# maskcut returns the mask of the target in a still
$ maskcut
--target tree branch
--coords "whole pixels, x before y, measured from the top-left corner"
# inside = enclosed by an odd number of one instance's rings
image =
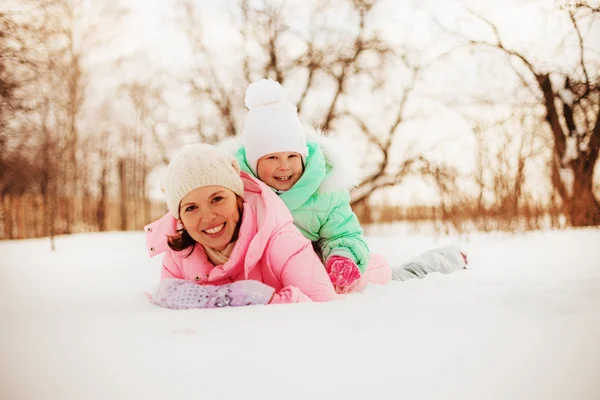
[[[580,96],[583,97],[590,91],[590,80],[586,66],[585,62],[584,51],[584,44],[582,34],[576,19],[575,18],[574,12],[570,11],[568,13],[571,23],[572,23],[578,38],[579,46],[580,59],[580,63],[585,79],[585,84],[586,88],[585,93]]]

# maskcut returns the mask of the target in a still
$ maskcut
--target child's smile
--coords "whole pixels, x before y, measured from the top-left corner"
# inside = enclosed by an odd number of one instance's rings
[[[303,170],[302,156],[298,153],[292,152],[279,152],[265,155],[258,160],[257,167],[257,172],[258,178],[269,186],[277,190],[284,191],[289,190],[298,180],[302,176]]]

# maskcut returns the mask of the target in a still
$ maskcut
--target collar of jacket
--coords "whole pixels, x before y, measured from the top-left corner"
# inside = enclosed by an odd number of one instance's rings
[[[290,211],[294,211],[301,206],[306,203],[309,198],[318,191],[320,186],[329,172],[330,168],[327,164],[324,153],[318,143],[314,142],[307,142],[308,153],[303,174],[293,187],[284,192],[271,188],[284,202]],[[247,164],[245,154],[245,150],[243,147],[239,149],[238,153],[243,161],[240,166],[243,171],[256,178]]]

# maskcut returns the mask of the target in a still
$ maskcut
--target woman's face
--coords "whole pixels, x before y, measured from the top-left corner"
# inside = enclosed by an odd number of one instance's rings
[[[233,191],[221,186],[205,186],[193,190],[183,197],[179,208],[181,222],[186,230],[195,241],[205,246],[221,251],[230,243],[235,231],[237,223],[240,218],[240,212],[241,202]]]
[[[257,172],[258,178],[269,186],[275,189],[285,191],[290,189],[299,179],[303,173],[302,159],[300,153],[290,152],[279,152],[269,154],[262,157],[258,160],[257,167]]]

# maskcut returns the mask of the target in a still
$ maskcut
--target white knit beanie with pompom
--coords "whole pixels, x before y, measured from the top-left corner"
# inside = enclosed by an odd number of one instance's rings
[[[287,94],[285,90],[278,82],[268,79],[263,79],[249,85],[246,91],[245,104],[249,110],[245,123],[245,139],[244,143],[247,163],[256,176],[258,159],[268,154],[279,152],[297,152],[305,161],[308,154],[308,149],[306,145],[306,135],[298,118],[297,109],[294,105],[286,101]]]
[[[169,211],[175,218],[179,219],[179,209],[181,200],[190,192],[197,188],[207,186],[221,186],[229,189],[241,197],[244,193],[244,186],[240,174],[240,169],[236,158],[211,145],[198,143],[186,145],[177,153],[168,166],[166,177],[162,184],[162,189],[165,194]]]

